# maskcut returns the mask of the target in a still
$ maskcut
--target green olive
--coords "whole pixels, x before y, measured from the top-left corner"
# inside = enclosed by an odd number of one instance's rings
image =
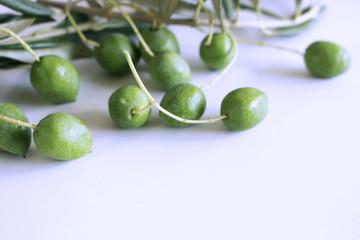
[[[101,47],[95,47],[94,52],[95,57],[97,61],[104,69],[113,74],[118,75],[131,72],[124,54],[124,51],[127,50],[130,54],[135,65],[139,61],[140,55],[139,51],[132,41],[128,37],[123,34],[110,34],[99,41]]]
[[[233,57],[235,53],[235,48],[231,39],[228,34],[220,33],[215,33],[209,46],[206,45],[206,42],[209,36],[206,36],[202,41],[200,47],[200,56],[203,62],[213,70],[218,70],[223,68],[229,64]]]
[[[120,88],[115,91],[110,97],[108,103],[108,107],[111,119],[115,122],[116,125],[122,128],[135,128],[139,127],[145,123],[149,117],[151,112],[151,108],[145,110],[141,112],[134,114],[133,115],[132,110],[139,110],[147,107],[150,103],[145,95],[140,88],[132,85],[128,85]]]
[[[149,28],[142,32],[142,36],[145,41],[153,53],[156,55],[163,52],[168,51],[172,51],[178,53],[179,53],[179,46],[177,40],[175,36],[172,32],[165,28],[157,29]],[[145,50],[142,44],[140,44],[140,51],[142,56],[147,63],[151,58],[151,57]]]
[[[203,114],[205,110],[206,106],[206,99],[202,91],[197,87],[191,84],[185,83],[176,86],[167,91],[162,99],[160,104],[163,108],[177,116],[183,118],[191,120],[198,120]],[[159,115],[162,120],[168,125],[172,127],[186,127],[191,124],[178,121],[172,118],[161,112],[160,111]]]
[[[87,127],[77,118],[64,113],[53,113],[42,119],[38,124],[38,130],[33,131],[33,136],[36,147],[40,152],[49,157],[58,160],[71,160],[79,158],[92,151],[92,137]]]
[[[31,66],[30,79],[32,85],[39,95],[48,100],[55,103],[64,103],[71,102],[75,101],[79,90],[80,83],[77,71],[69,62],[57,56],[53,55],[49,55],[41,57],[39,62],[35,61]]]
[[[345,49],[338,45],[330,42],[324,41],[318,41],[313,43],[306,49],[304,57],[305,63],[308,70],[315,76],[321,78],[332,78],[337,76],[347,71],[349,67],[351,62],[349,53]]]
[[[222,120],[226,127],[234,131],[239,131],[249,129],[259,124],[265,117],[267,113],[268,106],[267,97],[263,92],[258,90],[254,88],[246,87],[248,88],[239,88],[233,91],[226,95],[221,104],[221,115],[225,115],[228,117]]]
[[[167,51],[167,52],[160,53],[153,58],[149,62],[149,72],[152,79],[156,84],[165,90],[168,90],[175,86],[179,84],[185,83],[189,83],[191,79],[191,71],[189,66],[187,62],[178,54],[174,52]]]
[[[30,146],[31,140],[31,129],[23,126],[20,126],[14,123],[7,122],[3,120],[0,120],[0,150],[12,153],[14,154],[25,155]],[[28,122],[28,119],[24,113],[18,108],[14,105],[9,103],[0,104],[0,115],[3,115],[13,119],[19,120],[24,122]]]

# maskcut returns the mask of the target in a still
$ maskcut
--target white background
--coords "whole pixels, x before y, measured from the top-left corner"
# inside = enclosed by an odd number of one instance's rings
[[[302,58],[291,53],[256,46],[238,45],[239,56],[233,68],[215,85],[206,91],[207,109],[204,118],[218,116],[222,98],[233,89],[246,86],[258,88],[268,94],[269,114],[258,127],[244,132],[230,132],[220,122],[209,125],[194,126],[184,129],[167,128],[161,121],[155,108],[146,126],[133,130],[117,129],[108,116],[107,101],[112,92],[122,85],[136,83],[132,76],[118,78],[106,74],[93,59],[73,61],[81,77],[81,89],[76,103],[54,105],[40,98],[31,87],[29,80],[29,67],[0,71],[0,102],[11,102],[24,111],[32,123],[36,123],[50,113],[61,111],[77,116],[89,127],[94,139],[93,152],[80,159],[67,162],[54,161],[40,154],[33,143],[25,158],[0,152],[0,239],[9,240],[81,239],[168,240],[222,239],[231,240],[360,240],[360,155],[359,151],[360,117],[360,67],[359,0],[329,1],[327,11],[312,29],[298,36],[286,38],[264,38],[256,31],[236,31],[236,36],[248,39],[258,39],[303,51],[314,40],[328,40],[341,44],[352,54],[352,67],[348,72],[334,79],[324,80],[314,78],[307,73]],[[193,84],[201,86],[215,77],[217,73],[211,72],[202,64],[198,55],[198,46],[204,35],[196,30],[186,27],[171,27],[179,39],[182,55],[190,64],[193,74]],[[161,100],[162,93],[150,80],[143,62],[139,67],[140,74],[156,99]]]

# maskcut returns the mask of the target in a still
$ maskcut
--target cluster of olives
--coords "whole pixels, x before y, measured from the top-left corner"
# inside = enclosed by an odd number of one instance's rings
[[[151,78],[157,85],[166,91],[159,106],[172,114],[170,115],[160,110],[159,116],[169,127],[186,127],[190,125],[187,120],[199,120],[206,109],[206,99],[201,89],[189,83],[191,79],[190,65],[179,55],[179,45],[176,38],[172,32],[165,28],[157,29],[150,28],[143,31],[142,36],[154,54],[152,57],[146,50],[144,45],[140,44],[139,52],[148,65]],[[262,92],[253,88],[240,88],[226,95],[221,106],[221,112],[225,126],[236,131],[252,128],[263,120],[267,112],[267,96]],[[109,97],[108,107],[111,118],[120,128],[137,128],[144,124],[150,116],[152,103],[140,88],[132,85],[128,85],[119,88]],[[136,65],[138,61],[138,49],[123,35],[118,34],[109,36],[100,41],[101,47],[95,49],[95,56],[101,66],[106,66],[111,59],[106,53],[111,51],[111,55],[115,60],[110,64],[112,70],[104,68],[115,74],[113,63],[117,64],[116,70],[125,69],[115,73],[124,73],[129,70],[126,58],[122,53],[127,50]],[[211,43],[207,46],[207,35],[200,45],[200,56],[204,63],[214,70],[222,69],[229,64],[235,53],[235,44],[229,35],[225,33],[215,33],[213,37]],[[105,42],[113,47],[106,50]],[[176,120],[172,115],[177,116],[185,121]],[[118,46],[117,55],[114,50],[114,46]]]
[[[151,107],[155,106],[159,108],[159,116],[166,125],[173,127],[188,127],[191,123],[206,122],[200,119],[206,108],[206,99],[203,90],[191,84],[191,71],[189,65],[179,54],[179,45],[173,33],[166,28],[153,29],[149,28],[141,34],[148,46],[137,46],[126,36],[122,34],[112,34],[100,40],[99,45],[94,48],[94,55],[97,61],[104,69],[113,74],[122,75],[132,71],[136,79],[136,69],[130,65],[138,63],[141,56],[148,65],[150,75],[153,81],[161,88],[166,91],[159,106],[149,95],[145,90],[133,85],[122,86],[111,95],[108,102],[108,107],[111,119],[121,128],[136,128],[142,126],[148,119],[151,113]],[[31,140],[31,128],[33,128],[33,139],[38,150],[49,157],[60,160],[76,159],[91,151],[92,145],[92,138],[88,129],[78,118],[62,113],[50,114],[32,127],[21,125],[29,121],[22,111],[12,104],[5,103],[0,105],[0,150],[22,155],[28,150]],[[38,93],[46,99],[55,103],[75,102],[80,86],[77,70],[68,62],[58,56],[48,55],[38,58],[32,65],[30,75],[31,84]],[[268,106],[266,94],[256,88],[244,87],[233,90],[225,96],[222,102],[219,117],[227,128],[234,131],[240,131],[252,128],[260,123],[266,117]],[[322,41],[312,43],[305,51],[304,59],[307,69],[315,76],[322,78],[333,78],[343,73],[349,68],[350,62],[349,54],[341,47],[333,43]],[[209,35],[204,38],[199,47],[200,58],[211,70],[219,70],[225,68],[234,59],[236,48],[234,38],[227,32],[213,34],[209,44]],[[19,122],[5,121],[4,116]],[[147,47],[151,49],[149,53]]]
[[[31,127],[33,130],[33,140],[38,150],[43,154],[51,158],[58,160],[70,160],[79,158],[92,151],[92,137],[88,128],[76,117],[60,112],[51,114],[42,119],[37,125],[25,124],[29,122],[25,114],[18,108],[14,105],[9,103],[0,104],[0,149],[3,151],[24,156],[31,144]],[[10,118],[11,122],[4,118]]]
[[[179,54],[179,45],[174,34],[165,28],[159,29],[148,28],[141,35],[155,55],[151,56],[140,43],[140,54],[148,65],[151,78],[157,85],[166,91],[161,101],[160,106],[169,112],[183,119],[192,120],[199,120],[206,109],[206,99],[201,89],[189,83],[191,79],[191,74],[189,66]],[[253,88],[239,88],[228,94],[223,100],[220,111],[223,123],[231,130],[237,131],[249,129],[260,123],[265,117],[267,113],[267,97],[263,92]],[[120,128],[137,128],[144,124],[150,116],[152,104],[140,88],[131,85],[121,87],[110,96],[108,106],[111,118]],[[322,41],[311,44],[306,50],[304,57],[307,68],[313,75],[322,78],[332,78],[345,72],[349,66],[350,60],[348,53],[341,47],[333,43]],[[208,35],[202,40],[199,51],[201,59],[210,69],[219,70],[227,66],[235,55],[235,41],[228,33],[214,33],[211,43],[207,45]],[[139,59],[135,44],[126,44],[129,48],[119,48],[117,57],[119,65],[116,69],[124,69],[128,70],[125,57],[121,53],[127,50],[136,64]],[[160,110],[159,116],[165,124],[174,127],[186,127],[191,125],[185,121],[180,121]],[[102,66],[102,57],[97,59]],[[108,57],[105,61],[111,61]],[[114,46],[122,44],[111,44]]]

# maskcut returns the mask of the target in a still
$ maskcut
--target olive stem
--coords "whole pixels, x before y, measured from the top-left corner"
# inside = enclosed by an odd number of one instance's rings
[[[0,115],[0,119],[5,121],[7,122],[14,123],[20,126],[22,126],[33,129],[35,131],[39,130],[38,129],[38,126],[34,124],[26,123],[28,122],[23,122],[23,121],[11,118],[8,117],[4,115]]]
[[[162,107],[156,101],[151,95],[149,91],[146,88],[137,72],[130,55],[127,51],[124,51],[125,56],[127,60],[129,66],[132,72],[132,73],[136,80],[139,86],[153,106],[154,106],[160,111],[170,117],[180,122],[182,122],[192,124],[197,124],[212,123],[218,121],[222,119],[227,118],[227,115],[222,115],[218,117],[208,119],[200,120],[191,120],[182,118],[173,114]]]
[[[40,62],[40,60],[38,56],[36,54],[27,43],[23,40],[15,33],[9,29],[4,28],[0,27],[0,31],[4,32],[13,37],[23,46],[25,50],[26,50],[33,56],[36,61],[36,62]]]
[[[129,15],[124,11],[123,10],[114,0],[107,0],[117,8],[124,17],[128,23],[129,23],[140,42],[143,46],[146,52],[152,57],[156,56],[155,55],[145,41],[140,33],[138,29]]]
[[[255,41],[242,39],[236,38],[237,42],[245,44],[255,45],[257,46],[268,47],[281,50],[290,52],[295,53],[302,56],[304,55],[304,53],[300,51],[293,49],[280,46],[267,43],[259,41]]]
[[[237,44],[231,32],[229,31],[228,30],[228,35],[229,35],[231,40],[234,47],[234,54],[231,60],[226,67],[222,69],[215,79],[214,79],[204,86],[200,88],[202,89],[200,90],[205,90],[218,81],[231,67],[234,63],[237,58],[238,52],[237,48]]]
[[[205,10],[208,16],[209,24],[209,32],[208,37],[205,43],[204,42],[205,46],[210,46],[212,41],[213,35],[213,23],[211,13],[210,11],[206,6],[203,0],[198,0],[198,2]]]
[[[136,115],[134,114],[138,114],[149,109],[153,107],[154,105],[155,104],[151,103],[145,107],[141,109],[135,110],[137,109],[132,109],[131,114]]]
[[[80,38],[83,43],[83,44],[87,45],[88,44],[92,45],[96,47],[100,47],[100,43],[87,39],[86,37],[79,28],[76,22],[71,15],[68,7],[66,7],[65,10],[65,12],[70,22],[76,31]]]
[[[154,30],[157,26],[157,21],[156,14],[154,12],[150,11],[147,10],[136,4],[132,3],[117,3],[120,5],[129,7],[139,11],[152,18],[153,20],[152,26]]]
[[[301,14],[301,10],[302,0],[296,0],[296,10],[294,18],[295,21]]]
[[[198,4],[197,4],[194,12],[193,21],[196,22],[199,16],[202,6],[198,1]]]

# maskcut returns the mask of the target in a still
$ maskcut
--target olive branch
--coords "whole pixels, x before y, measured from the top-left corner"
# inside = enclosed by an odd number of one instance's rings
[[[84,45],[76,33],[76,29],[72,26],[65,13],[66,8],[70,11],[79,28],[84,34],[86,38],[96,41],[113,32],[133,33],[126,22],[123,15],[112,6],[109,1],[89,0],[71,1],[49,0],[39,0],[35,2],[28,0],[1,0],[0,4],[5,6],[21,14],[5,13],[0,15],[0,27],[9,29],[16,33],[26,32],[22,39],[41,56],[51,51],[68,60],[92,56],[92,50]],[[261,1],[251,1],[247,3],[236,0],[214,0],[205,2],[210,12],[202,5],[204,1],[197,1],[173,0],[169,1],[155,0],[147,1],[137,0],[128,2],[122,1],[117,1],[141,30],[151,24],[155,27],[161,28],[165,25],[183,25],[195,27],[204,27],[209,26],[209,16],[211,20],[211,26],[219,28],[252,28],[259,29],[264,34],[278,36],[298,34],[307,29],[318,19],[326,4],[326,0],[314,0],[310,6],[304,7],[301,0],[295,0],[294,14],[290,16],[281,16],[261,7]],[[24,54],[25,50],[14,40],[5,35],[0,35],[0,68],[9,68],[24,63],[28,63],[33,60],[28,54]],[[238,18],[242,12],[249,12],[259,17],[255,20]],[[42,26],[47,23],[47,27]]]

